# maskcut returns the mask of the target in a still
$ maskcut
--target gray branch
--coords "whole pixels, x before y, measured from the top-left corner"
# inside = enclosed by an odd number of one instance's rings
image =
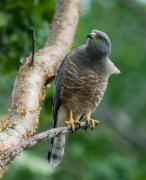
[[[60,127],[51,129],[38,134],[32,136],[27,139],[28,140],[23,141],[20,143],[18,149],[17,147],[17,151],[13,152],[12,151],[13,155],[12,156],[18,155],[18,154],[24,150],[25,150],[37,144],[42,141],[44,141],[48,139],[54,138],[54,137],[59,135],[62,134],[66,134],[72,132],[72,130],[67,126],[63,126],[65,127]],[[78,124],[75,128],[75,131],[81,129],[87,130],[91,125],[89,122],[81,122],[79,126]],[[100,123],[95,124],[97,125]]]

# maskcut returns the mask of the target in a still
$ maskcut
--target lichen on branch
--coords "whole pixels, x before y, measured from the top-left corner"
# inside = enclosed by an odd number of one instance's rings
[[[6,167],[14,158],[19,150],[21,143],[27,141],[28,138],[33,135],[37,128],[38,127],[40,110],[39,103],[41,99],[43,90],[46,84],[52,80],[55,76],[57,67],[63,58],[70,48],[75,34],[78,22],[79,13],[80,5],[80,0],[73,0],[75,1],[67,0],[58,0],[57,3],[55,15],[51,30],[49,34],[49,37],[44,48],[43,48],[35,53],[33,65],[29,66],[32,57],[31,55],[24,59],[24,64],[20,68],[16,77],[12,94],[10,108],[9,116],[9,121],[6,125],[6,127],[2,128],[0,134],[0,176],[2,177]]]

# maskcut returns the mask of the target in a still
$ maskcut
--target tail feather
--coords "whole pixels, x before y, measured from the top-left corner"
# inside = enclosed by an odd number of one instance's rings
[[[64,148],[66,140],[67,135],[63,134],[61,135],[60,135],[54,138],[52,142],[52,147],[51,151],[48,152],[48,159],[49,163],[52,167],[56,167],[61,161],[63,157],[64,153]]]

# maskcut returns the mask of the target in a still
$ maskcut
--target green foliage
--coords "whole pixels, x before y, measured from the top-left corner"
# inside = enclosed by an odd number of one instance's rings
[[[0,45],[0,57],[1,61],[3,61],[0,65],[0,70],[6,73],[11,71],[14,70],[18,69],[19,65],[20,64],[19,59],[24,57],[30,53],[31,51],[31,35],[29,31],[29,29],[32,25],[36,30],[37,38],[37,47],[39,48],[43,45],[46,38],[47,38],[49,27],[49,23],[50,23],[53,16],[54,10],[54,4],[55,6],[54,0],[50,0],[49,2],[46,0],[39,1],[35,0],[25,1],[14,0],[16,1],[10,0],[2,0],[4,1],[0,1],[0,8],[1,6],[0,15],[0,38],[1,36]]]
[[[144,41],[146,29],[144,19],[135,9],[130,9],[124,1],[116,0],[99,0],[97,1],[93,0],[88,2],[81,12],[80,22],[73,47],[83,44],[86,40],[86,36],[91,29],[97,28],[108,33],[112,41],[112,51],[111,58],[123,73],[121,75],[111,77],[109,81],[109,86],[103,101],[93,116],[100,119],[101,123],[97,129],[93,131],[81,131],[70,135],[66,145],[66,149],[65,156],[60,166],[54,170],[47,166],[47,160],[48,142],[41,143],[21,155],[10,167],[3,180],[14,179],[29,179],[33,180],[41,179],[45,180],[49,179],[51,180],[58,179],[62,180],[83,179],[92,180],[96,179],[109,180],[142,180],[146,179],[146,163],[145,151],[139,145],[135,146],[123,136],[117,132],[109,121],[110,117],[105,115],[107,105],[113,120],[124,132],[130,132],[130,128],[135,129],[135,135],[138,130],[141,134],[145,134],[146,98],[145,93],[146,85],[145,81],[146,73],[145,69],[146,65],[145,56],[146,58],[146,41]],[[42,47],[45,42],[53,15],[55,5],[54,0],[46,0],[20,1],[4,0],[0,2],[1,11],[0,9],[0,57],[1,61],[0,66],[0,93],[1,97],[0,104],[1,108],[0,113],[1,118],[6,113],[14,79],[19,66],[19,59],[28,55],[31,51],[31,37],[27,30],[29,26],[35,26],[37,37],[37,48]],[[39,131],[52,127],[52,118],[51,113],[52,109],[53,83],[50,88],[46,90],[47,97],[44,103],[41,104],[42,110],[40,121],[40,127]],[[139,4],[142,9],[146,8],[145,6]],[[133,1],[128,1],[132,3],[136,3]]]

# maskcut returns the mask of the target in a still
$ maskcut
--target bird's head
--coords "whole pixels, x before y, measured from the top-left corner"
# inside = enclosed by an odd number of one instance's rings
[[[88,47],[91,51],[91,52],[96,54],[100,59],[105,57],[109,55],[111,51],[111,42],[107,34],[101,31],[97,30],[92,30],[91,33],[90,33],[86,36],[89,38],[87,44],[88,42]]]

